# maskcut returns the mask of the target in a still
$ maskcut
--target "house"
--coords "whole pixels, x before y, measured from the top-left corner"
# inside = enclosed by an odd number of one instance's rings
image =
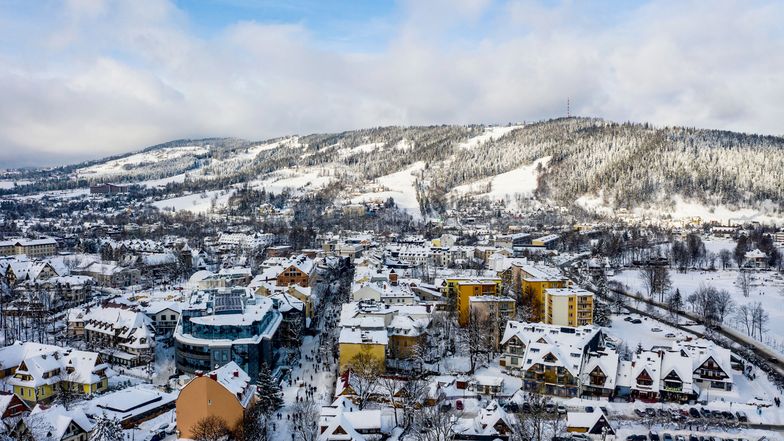
[[[630,386],[632,398],[647,402],[654,402],[658,400],[661,383],[661,376],[662,356],[661,352],[653,351],[643,351],[634,354],[629,367],[630,371],[629,377],[631,381]]]
[[[0,422],[2,423],[0,426],[0,434],[9,432],[14,429],[18,421],[18,419],[30,412],[30,408],[23,400],[13,393],[0,392]]]
[[[83,410],[74,408],[69,410],[60,404],[46,408],[37,405],[27,417],[23,418],[12,431],[12,435],[17,439],[29,438],[35,441],[87,441],[92,431],[94,425],[87,417]]]
[[[316,272],[316,266],[314,260],[302,255],[290,259],[287,263],[283,265],[283,270],[276,276],[276,282],[278,286],[283,286],[298,285],[302,287],[307,287],[311,286],[315,278]]]
[[[744,268],[761,269],[768,269],[768,258],[767,254],[758,249],[754,249],[745,253],[743,266]]]
[[[715,343],[703,339],[699,339],[688,343],[683,343],[679,346],[673,346],[676,348],[680,347],[690,354],[692,363],[693,377],[693,386],[697,392],[712,390],[723,391],[729,391],[733,390],[733,384],[731,358],[732,354],[728,349],[717,346]]]
[[[509,373],[522,377],[524,390],[557,396],[574,397],[579,395],[580,385],[579,381],[581,372],[589,353],[603,347],[604,335],[598,327],[588,326],[573,328],[542,324],[534,324],[508,321],[501,342],[502,354],[498,364]]]
[[[456,423],[453,429],[454,433],[453,440],[488,441],[501,440],[505,441],[509,440],[512,430],[512,419],[500,405],[494,399],[473,418],[460,418]]]
[[[178,434],[179,438],[193,438],[193,430],[200,420],[213,415],[223,420],[230,429],[236,428],[241,422],[245,412],[255,401],[256,387],[250,376],[235,363],[231,361],[223,366],[205,375],[199,373],[182,388],[176,402],[176,417]]]
[[[171,335],[175,328],[181,312],[181,303],[170,301],[157,301],[149,304],[143,311],[151,321],[157,333],[164,335]]]
[[[549,288],[567,288],[571,286],[571,281],[559,273],[557,269],[553,268],[530,264],[524,261],[514,261],[511,266],[511,282],[527,302],[533,306],[535,314],[532,321],[544,321],[545,313],[545,296],[544,291]]]
[[[106,183],[102,184],[90,185],[90,194],[119,194],[128,192],[129,187],[125,185],[119,185],[111,183]]]
[[[105,262],[93,262],[84,267],[74,269],[72,274],[89,276],[96,280],[99,285],[117,288],[122,288],[138,284],[140,280],[141,275],[138,269],[122,267],[113,261],[107,261]]]
[[[78,334],[79,322],[83,323],[85,342],[89,345],[99,348],[102,353],[106,354],[112,363],[128,366],[137,366],[151,360],[155,344],[155,330],[150,319],[143,312],[121,307],[98,306],[84,312],[81,316],[73,310],[69,314],[69,319],[74,319],[74,326],[69,325],[69,331],[73,330],[74,335]]]
[[[559,242],[560,238],[557,234],[550,234],[531,240],[531,246],[536,247],[541,247],[550,250],[554,250],[557,246]]]
[[[600,351],[590,352],[582,370],[580,379],[583,396],[591,396],[612,397],[615,392],[619,363],[619,356],[617,351],[607,348]]]
[[[338,341],[339,349],[339,371],[342,372],[350,368],[356,357],[361,354],[365,354],[377,360],[384,367],[386,360],[386,351],[389,341],[389,337],[385,327],[379,327],[366,328],[355,326],[350,327],[342,327],[340,333]]]
[[[572,433],[579,433],[593,435],[615,435],[615,431],[610,424],[605,414],[599,409],[595,409],[591,412],[567,412],[566,431]]]
[[[693,394],[692,381],[693,374],[692,361],[689,353],[683,349],[677,349],[661,352],[662,364],[660,370],[660,380],[659,391],[661,400],[681,402],[686,402],[691,399]]]
[[[31,345],[28,349],[25,357],[16,368],[14,375],[7,380],[14,393],[27,403],[32,405],[39,402],[48,402],[60,393],[68,392],[79,395],[89,395],[107,390],[108,384],[109,367],[98,353],[63,348],[54,346],[42,345],[37,346]]]

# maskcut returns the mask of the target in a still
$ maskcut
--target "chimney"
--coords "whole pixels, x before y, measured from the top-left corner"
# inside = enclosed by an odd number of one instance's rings
[[[218,379],[217,373],[210,373],[210,379],[214,380],[212,381],[217,381]]]
[[[389,281],[392,286],[397,286],[398,284],[398,276],[397,274],[394,270],[389,273]]]
[[[204,373],[204,372],[200,370],[196,370],[195,373],[196,376],[198,377],[202,377]]]
[[[233,373],[233,376],[236,378],[240,377],[239,376],[239,371],[235,370]]]

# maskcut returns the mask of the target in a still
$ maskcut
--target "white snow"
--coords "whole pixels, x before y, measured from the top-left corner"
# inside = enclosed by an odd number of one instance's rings
[[[485,127],[484,133],[469,139],[459,144],[457,148],[469,149],[483,144],[491,140],[497,139],[507,134],[515,129],[523,127],[522,125],[516,125],[514,126],[495,126]]]
[[[328,170],[316,168],[307,168],[297,169],[287,168],[279,170],[268,175],[264,179],[251,181],[248,186],[259,190],[263,188],[266,191],[272,193],[279,193],[288,188],[294,190],[304,189],[307,190],[313,190],[322,188],[330,183],[334,178],[328,175]]]
[[[26,185],[31,183],[34,181],[26,180],[19,180],[15,181],[13,180],[1,180],[0,183],[0,189],[13,189],[15,186],[15,184],[19,186]]]
[[[546,168],[551,158],[552,157],[548,156],[536,160],[531,164],[520,167],[511,171],[477,181],[473,183],[461,185],[454,188],[451,193],[454,195],[473,194],[483,197],[487,197],[495,201],[500,200],[507,201],[510,205],[510,209],[516,207],[517,203],[514,198],[519,195],[528,198],[532,197],[538,186],[539,167]],[[490,190],[486,191],[489,184]]]
[[[385,189],[381,191],[366,193],[351,198],[351,203],[359,203],[367,201],[384,201],[391,197],[395,202],[398,208],[412,216],[415,219],[421,219],[419,204],[416,197],[415,178],[414,174],[424,168],[424,162],[420,161],[413,164],[407,168],[391,174],[377,178],[374,182]]]
[[[175,211],[188,211],[195,214],[207,213],[211,211],[213,198],[215,202],[216,209],[226,206],[229,199],[235,190],[221,190],[209,191],[202,193],[196,193],[184,196],[153,202],[152,205],[160,209],[172,209]]]
[[[377,150],[385,144],[377,141],[376,143],[369,143],[360,145],[352,148],[344,149],[340,149],[340,157],[347,157],[359,153],[370,153]]]
[[[81,178],[93,178],[110,176],[122,174],[127,171],[127,167],[132,167],[147,163],[153,163],[176,158],[188,155],[196,155],[203,154],[208,152],[208,148],[201,146],[184,146],[182,147],[175,147],[156,150],[149,152],[135,154],[77,170],[77,175]]]

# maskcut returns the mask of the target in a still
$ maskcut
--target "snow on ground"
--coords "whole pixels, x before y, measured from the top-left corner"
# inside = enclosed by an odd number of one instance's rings
[[[81,178],[94,178],[110,176],[122,174],[129,168],[147,163],[153,163],[172,159],[188,155],[196,155],[203,154],[208,152],[208,148],[201,146],[184,146],[161,149],[148,152],[135,154],[122,158],[113,160],[87,167],[77,170],[77,175]]]
[[[62,200],[73,199],[79,198],[90,194],[90,188],[76,188],[78,189],[46,191],[20,197],[18,198],[21,200],[39,200],[45,197]]]
[[[213,200],[216,209],[226,206],[230,197],[234,192],[234,190],[216,190],[200,193],[196,193],[184,196],[157,201],[152,203],[152,205],[162,210],[177,211],[188,211],[195,214],[201,214],[211,212],[213,205]]]
[[[293,169],[287,168],[279,170],[268,175],[263,179],[249,182],[249,186],[259,190],[263,189],[267,192],[272,193],[280,193],[287,188],[294,190],[302,189],[309,190],[314,190],[322,188],[329,184],[334,178],[328,175],[327,169],[311,168]]]
[[[624,212],[639,220],[660,220],[667,218],[677,221],[690,221],[695,218],[700,218],[704,222],[716,221],[725,224],[730,223],[737,224],[755,221],[765,224],[781,224],[784,220],[784,216],[779,208],[773,204],[764,204],[758,209],[747,208],[735,209],[722,205],[710,206],[694,201],[687,201],[679,195],[674,195],[669,203],[661,203],[648,206],[639,206],[630,212]],[[575,203],[587,211],[610,217],[617,216],[620,212],[604,202],[602,195],[584,195],[575,200]]]
[[[701,285],[712,286],[718,289],[725,289],[731,294],[736,305],[740,305],[760,302],[771,317],[768,324],[769,330],[763,342],[781,353],[784,348],[784,308],[780,308],[784,300],[784,277],[774,271],[761,271],[752,273],[752,285],[749,297],[744,297],[737,284],[738,270],[729,270],[707,271],[694,270],[683,273],[671,270],[672,289],[679,289],[684,299],[697,290]],[[647,293],[638,269],[632,269],[619,272],[610,278],[628,287],[629,291],[633,293],[638,292]],[[745,332],[744,327],[731,316],[725,323],[737,330]]]
[[[29,184],[33,183],[33,181],[27,180],[0,180],[0,189],[6,190],[7,189],[12,189],[16,186],[20,186]]]
[[[170,183],[182,183],[189,174],[188,172],[160,179],[149,180],[138,182],[139,185],[145,187],[164,187]]]
[[[421,219],[420,207],[416,197],[415,180],[414,174],[424,168],[424,162],[419,161],[404,169],[395,173],[377,178],[374,182],[386,190],[376,192],[364,193],[351,199],[351,203],[359,203],[367,201],[384,201],[391,197],[393,198],[398,208],[412,216],[415,219]]]
[[[364,144],[351,148],[343,149],[339,150],[339,154],[341,158],[344,158],[355,154],[362,153],[370,153],[375,151],[382,147],[385,143],[377,142],[375,143],[370,143]]]
[[[489,141],[497,139],[507,134],[515,129],[523,127],[522,125],[517,125],[515,126],[495,126],[485,127],[484,133],[469,139],[459,144],[458,148],[468,149],[476,147]]]
[[[453,189],[452,193],[457,195],[466,194],[477,194],[481,197],[487,197],[493,200],[503,200],[509,203],[508,207],[513,209],[518,205],[514,198],[519,195],[528,198],[532,197],[538,186],[539,166],[546,168],[551,158],[552,157],[548,156],[536,160],[531,164],[520,167],[511,171],[477,181],[473,183],[458,186]],[[488,184],[490,188],[488,192]]]

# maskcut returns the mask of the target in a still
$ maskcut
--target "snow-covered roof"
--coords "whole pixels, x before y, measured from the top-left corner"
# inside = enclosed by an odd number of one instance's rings
[[[90,432],[94,426],[87,417],[83,410],[74,408],[70,410],[61,405],[56,405],[46,408],[37,405],[24,420],[25,426],[29,429],[32,436],[36,441],[41,441],[58,440],[62,439],[72,423],[76,425],[86,432]]]
[[[388,345],[388,335],[386,329],[380,330],[367,330],[357,327],[343,327],[340,332],[339,341],[340,344],[371,344]]]

